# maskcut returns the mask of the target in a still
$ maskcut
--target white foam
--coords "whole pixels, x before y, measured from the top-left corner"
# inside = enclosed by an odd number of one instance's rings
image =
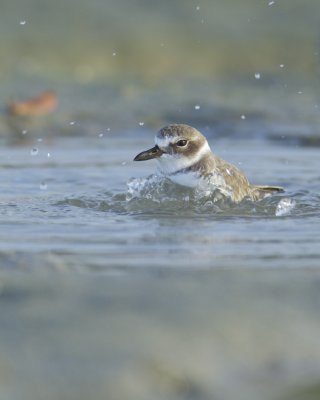
[[[276,216],[284,216],[290,214],[295,207],[296,207],[296,203],[294,199],[288,198],[282,198],[277,205],[275,213]]]

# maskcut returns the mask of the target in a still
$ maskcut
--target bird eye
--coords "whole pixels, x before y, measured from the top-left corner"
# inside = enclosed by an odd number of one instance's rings
[[[176,144],[177,146],[182,147],[186,146],[187,144],[187,140],[183,139],[182,139],[176,142]]]

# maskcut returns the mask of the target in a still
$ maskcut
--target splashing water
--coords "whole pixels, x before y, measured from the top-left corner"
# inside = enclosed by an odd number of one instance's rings
[[[296,202],[294,199],[288,198],[284,198],[280,200],[276,208],[275,215],[278,216],[282,216],[289,215],[293,210],[296,206]]]
[[[180,187],[174,184],[169,180],[163,176],[154,174],[146,178],[133,178],[127,183],[128,188],[126,196],[126,201],[129,202],[135,199],[146,199],[158,204],[168,201],[178,201],[184,198],[185,193],[190,191],[188,188]]]
[[[167,217],[172,218],[228,218],[232,217],[243,218],[271,218],[285,216],[313,215],[319,209],[311,205],[306,201],[304,192],[289,195],[277,194],[273,195],[256,202],[246,198],[238,203],[233,202],[229,194],[220,190],[216,187],[199,187],[194,189],[175,184],[161,174],[154,174],[144,178],[131,178],[127,183],[127,191],[116,193],[109,192],[85,194],[67,198],[60,203],[93,210],[118,214],[151,216],[153,218]],[[315,196],[314,202],[318,203],[318,196]],[[299,200],[295,200],[298,196]]]
[[[136,208],[145,209],[151,207],[176,213],[182,210],[185,212],[187,208],[190,213],[203,213],[212,212],[214,213],[227,212],[225,211],[236,208],[240,205],[235,203],[231,200],[231,193],[220,190],[217,184],[219,181],[216,176],[213,181],[209,180],[206,185],[200,186],[195,189],[178,185],[172,182],[164,176],[160,175],[151,175],[146,178],[132,178],[128,183],[128,189],[126,195],[126,201],[129,208],[134,204]],[[239,209],[243,210],[244,203],[250,212],[257,212],[250,201],[244,201]]]
[[[223,187],[219,188],[219,181],[216,176],[213,182],[209,180],[207,185],[191,188],[176,184],[160,173],[156,173],[147,177],[139,178],[131,178],[127,183],[127,191],[116,193],[108,192],[80,195],[62,200],[63,204],[105,212],[120,214],[152,216],[152,218],[164,217],[175,218],[212,218],[219,217],[228,218],[233,217],[258,218],[288,216],[296,216],[308,212],[312,214],[314,210],[304,199],[305,193],[299,193],[299,208],[293,197],[298,197],[294,193],[290,198],[281,194],[276,194],[255,202],[247,197],[237,204],[231,198],[232,194]]]

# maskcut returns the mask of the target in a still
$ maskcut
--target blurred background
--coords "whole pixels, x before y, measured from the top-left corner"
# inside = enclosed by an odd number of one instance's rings
[[[226,77],[241,76],[251,78],[253,72],[258,72],[278,76],[281,63],[288,72],[305,75],[315,74],[319,69],[319,3],[315,0],[310,0],[306,3],[295,1],[261,1],[245,0],[241,5],[231,1],[188,0],[183,2],[176,0],[157,3],[141,0],[115,2],[111,1],[94,0],[89,3],[82,0],[65,2],[60,0],[54,2],[34,0],[18,1],[2,1],[1,46],[3,57],[1,65],[1,77],[20,76],[85,83],[92,81],[126,78],[139,79],[145,82],[156,82],[167,77],[181,77],[207,79],[221,75]]]
[[[81,121],[83,135],[95,134],[98,121],[114,129],[129,129],[142,121],[154,129],[167,122],[185,122],[214,126],[221,114],[227,112],[230,121],[239,118],[239,113],[251,113],[263,120],[271,116],[273,123],[278,122],[288,131],[291,126],[297,135],[318,123],[319,61],[319,4],[316,0],[300,1],[262,1],[247,0],[241,2],[199,0],[150,2],[141,0],[104,1],[100,0],[82,1],[1,0],[0,48],[1,56],[0,70],[1,90],[0,99],[3,104],[32,97],[45,89],[53,89],[58,96],[59,108],[54,121],[62,134],[69,134],[70,128],[65,126],[66,119]],[[8,122],[1,114],[0,127],[2,136],[8,134]],[[252,118],[244,129],[250,131]],[[227,128],[232,131],[232,123]]]

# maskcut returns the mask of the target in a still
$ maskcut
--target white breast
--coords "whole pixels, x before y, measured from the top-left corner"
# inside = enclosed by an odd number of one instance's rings
[[[202,180],[198,173],[192,172],[182,172],[180,173],[179,173],[168,176],[169,179],[175,183],[184,186],[193,188],[198,187]]]
[[[189,167],[190,165],[189,159],[185,157],[184,156],[180,157],[176,155],[167,154],[163,154],[162,156],[157,159],[159,168],[162,173],[166,175],[169,175],[174,173],[178,171]]]

